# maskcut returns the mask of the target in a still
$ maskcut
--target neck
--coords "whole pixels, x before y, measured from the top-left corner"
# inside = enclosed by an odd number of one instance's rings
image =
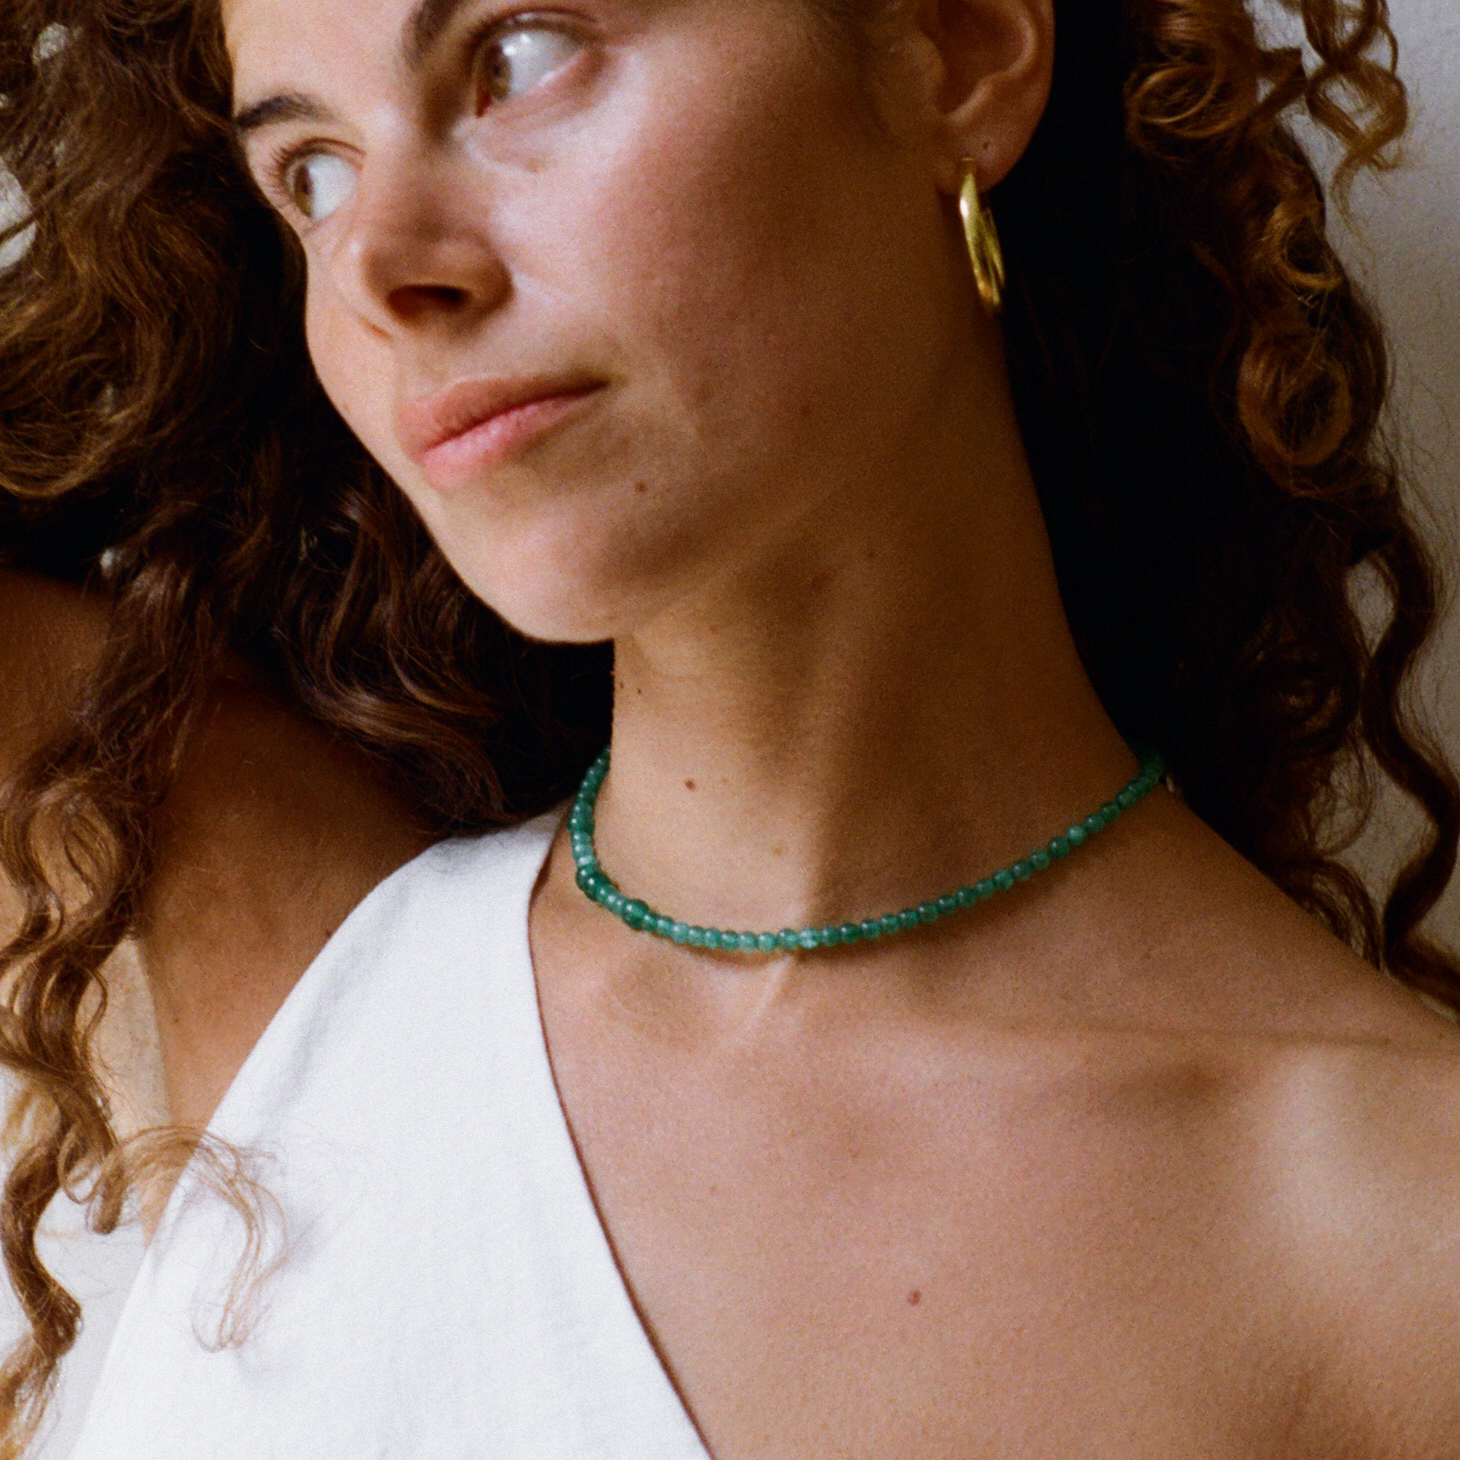
[[[1011,862],[1111,797],[1135,771],[1135,761],[1108,720],[1079,663],[1059,598],[1043,522],[1010,408],[976,422],[976,446],[956,434],[892,487],[883,481],[809,513],[798,529],[618,642],[613,769],[599,802],[598,845],[604,867],[627,892],[689,922],[742,928],[776,928],[864,918],[937,896]]]

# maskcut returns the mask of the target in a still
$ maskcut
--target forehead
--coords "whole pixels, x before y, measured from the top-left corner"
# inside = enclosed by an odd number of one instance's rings
[[[378,48],[382,42],[393,38],[402,60],[413,61],[465,10],[481,7],[481,0],[219,0],[227,44],[236,61],[243,52],[249,56],[306,52],[312,39],[328,35],[340,41],[355,36]],[[786,0],[837,30],[845,31],[853,21],[865,22],[889,8],[896,0]],[[722,0],[731,19],[737,0]]]
[[[286,66],[293,81],[307,80],[311,71],[337,70],[341,63],[378,67],[408,63],[473,0],[223,0],[221,11],[225,40],[241,88]]]

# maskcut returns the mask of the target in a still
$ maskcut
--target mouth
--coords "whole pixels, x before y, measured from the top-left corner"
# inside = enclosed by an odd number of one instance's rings
[[[606,387],[603,382],[559,379],[486,379],[463,382],[405,405],[397,415],[397,436],[410,459],[422,468],[432,486],[445,491],[486,469],[504,464],[546,436]]]

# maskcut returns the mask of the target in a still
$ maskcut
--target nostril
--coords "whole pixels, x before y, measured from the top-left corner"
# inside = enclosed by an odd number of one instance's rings
[[[394,289],[389,296],[389,307],[398,318],[409,321],[433,314],[458,314],[468,307],[471,295],[464,289],[439,285],[411,285]]]

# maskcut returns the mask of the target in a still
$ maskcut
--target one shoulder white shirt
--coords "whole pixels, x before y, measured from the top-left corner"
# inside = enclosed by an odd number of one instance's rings
[[[244,1235],[240,1219],[189,1170],[177,1187],[125,1306],[71,1460],[708,1460],[708,1455],[637,1314],[594,1206],[557,1093],[544,1039],[527,937],[528,903],[558,820],[552,816],[513,831],[437,845],[376,888],[347,919],[297,985],[234,1080],[209,1129],[220,1139],[263,1158],[258,1175],[284,1220],[265,1234],[265,1256],[280,1262],[240,1310],[253,1326],[240,1346],[216,1344]]]

